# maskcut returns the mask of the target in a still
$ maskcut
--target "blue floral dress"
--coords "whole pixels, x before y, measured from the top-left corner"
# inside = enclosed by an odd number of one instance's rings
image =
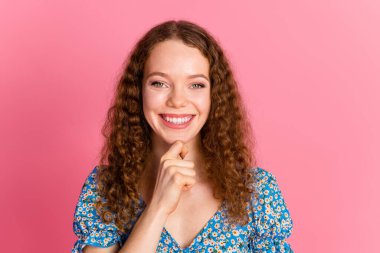
[[[257,179],[256,186],[259,196],[256,200],[253,196],[251,201],[255,210],[253,211],[248,207],[249,223],[243,226],[228,223],[226,219],[227,210],[224,203],[197,235],[189,246],[182,249],[172,236],[164,227],[162,231],[160,240],[157,247],[156,252],[160,253],[165,252],[181,253],[194,252],[241,252],[258,253],[281,252],[292,253],[293,251],[286,239],[291,235],[293,224],[292,220],[274,175],[261,168],[257,167],[250,170],[256,174]],[[73,230],[78,238],[72,249],[72,253],[82,253],[83,248],[87,245],[98,247],[109,247],[117,243],[121,247],[128,238],[129,233],[124,234],[119,231],[114,223],[106,224],[102,222],[94,207],[94,203],[97,197],[96,182],[96,177],[97,167],[95,167],[86,180],[81,191],[75,211],[73,225]],[[136,222],[146,206],[140,195],[140,207],[138,216],[132,225]]]

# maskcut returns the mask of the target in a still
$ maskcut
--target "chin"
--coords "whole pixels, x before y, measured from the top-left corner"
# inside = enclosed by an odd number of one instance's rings
[[[165,139],[165,142],[171,145],[172,144],[174,144],[174,142],[179,141],[181,141],[185,143],[189,142],[189,139],[185,138],[171,138],[169,139]]]
[[[175,143],[174,142],[179,140],[180,141],[185,142],[183,143],[187,143],[193,140],[195,138],[193,137],[165,137],[167,138],[163,138],[164,142],[171,145]]]

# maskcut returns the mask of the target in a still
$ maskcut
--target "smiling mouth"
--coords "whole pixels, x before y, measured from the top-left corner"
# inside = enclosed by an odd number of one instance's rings
[[[189,122],[191,121],[191,119],[196,115],[190,114],[160,114],[161,118],[163,118],[166,122],[177,125],[184,125]]]

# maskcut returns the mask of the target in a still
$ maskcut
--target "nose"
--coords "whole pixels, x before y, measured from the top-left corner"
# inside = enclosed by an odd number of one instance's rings
[[[174,87],[170,93],[167,101],[167,105],[171,107],[177,107],[175,108],[186,106],[187,102],[187,97],[184,90],[180,87],[178,86],[174,86]]]

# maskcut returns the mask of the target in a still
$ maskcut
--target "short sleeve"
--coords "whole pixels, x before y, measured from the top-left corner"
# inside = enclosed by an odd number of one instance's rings
[[[272,252],[291,253],[293,252],[290,245],[286,240],[292,234],[293,223],[290,214],[278,185],[277,181],[274,175],[264,169],[256,167],[256,186],[258,197],[254,199],[254,225],[253,223],[254,230],[251,239],[252,253],[268,253]]]
[[[96,247],[109,247],[117,243],[121,244],[121,238],[114,223],[107,224],[102,222],[101,218],[97,213],[94,204],[98,197],[96,183],[96,175],[97,167],[95,167],[86,180],[82,188],[77,205],[75,210],[73,224],[73,230],[76,236],[78,237],[72,249],[72,253],[82,253],[83,248],[87,245],[90,245]]]

